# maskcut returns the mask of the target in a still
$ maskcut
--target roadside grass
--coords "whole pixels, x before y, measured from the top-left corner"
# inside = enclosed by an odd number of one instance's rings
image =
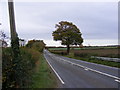
[[[109,66],[114,67],[120,68],[120,63],[119,62],[107,61],[97,59],[88,57],[78,57],[73,55],[75,54],[71,53],[68,55],[63,55],[66,57],[75,59],[80,60],[87,61],[88,62],[100,64]]]
[[[47,63],[43,55],[44,54],[41,54],[40,59],[36,64],[37,64],[33,74],[32,77],[32,81],[33,81],[31,86],[29,87],[32,88],[56,88],[57,86],[57,81],[55,77]]]

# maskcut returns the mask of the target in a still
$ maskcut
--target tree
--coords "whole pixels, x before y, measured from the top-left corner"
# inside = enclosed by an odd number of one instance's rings
[[[2,31],[0,31],[0,41],[1,39],[0,46],[3,47],[7,47],[7,45],[8,45],[6,40],[8,39],[7,35]]]
[[[28,41],[28,44],[26,46],[26,47],[33,48],[39,51],[39,52],[43,52],[43,48],[44,49],[46,44],[42,41],[44,40],[32,40]]]
[[[67,47],[67,53],[69,54],[70,49],[70,45],[81,45],[83,42],[83,38],[81,37],[82,33],[80,31],[77,27],[77,26],[72,23],[73,22],[62,21],[61,22],[60,21],[58,25],[57,23],[55,27],[56,29],[57,30],[53,31],[52,35],[55,41],[61,41],[62,46],[63,45],[66,45]]]

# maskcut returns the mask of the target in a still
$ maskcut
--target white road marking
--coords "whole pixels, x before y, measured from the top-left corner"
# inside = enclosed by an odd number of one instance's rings
[[[115,80],[115,81],[120,83],[120,81],[116,79]]]
[[[56,57],[59,58],[61,60],[71,64],[74,65],[78,66],[86,70],[88,70],[101,74],[115,79],[116,83],[117,82],[120,82],[119,79],[120,81],[120,78],[119,77],[108,74],[97,70],[89,68],[85,66],[78,64],[72,62],[61,58],[60,57]],[[56,55],[52,54],[50,54],[54,56]],[[102,65],[101,64],[101,66],[102,66]]]
[[[82,62],[90,64],[97,65],[109,68],[115,69],[119,69],[119,68],[107,66],[100,64],[92,63],[88,62],[75,59],[74,58],[75,61]],[[72,59],[73,59],[73,58],[72,57]]]
[[[57,76],[61,82],[62,84],[66,84],[64,82],[55,70],[49,62],[45,56],[44,56],[46,60],[50,66]]]
[[[75,61],[82,62],[90,64],[97,65],[109,68],[116,69],[120,69],[116,67],[112,67],[100,64],[93,63],[91,62],[92,63],[88,62],[79,60],[75,59],[74,58]],[[50,54],[55,56],[57,54],[52,54],[54,53]],[[66,56],[65,58],[67,58]],[[72,57],[71,59],[73,59]]]
[[[86,71],[89,71],[87,70],[89,69],[85,68]]]
[[[83,66],[79,64],[73,63],[70,61],[64,59],[60,59],[73,65],[74,65],[84,68],[86,71],[86,68],[91,71],[98,73],[103,75],[108,76],[115,79],[119,79],[120,81],[120,78],[116,76],[111,75],[100,71],[98,71],[94,69],[89,68],[85,66]]]
[[[79,64],[73,63],[71,62],[73,64],[83,68],[86,69],[86,68],[90,70],[91,71],[104,75],[117,79],[119,79],[120,81],[120,78],[106,73],[99,71],[86,67]],[[69,61],[63,60],[67,62]],[[68,62],[70,63],[70,61]]]

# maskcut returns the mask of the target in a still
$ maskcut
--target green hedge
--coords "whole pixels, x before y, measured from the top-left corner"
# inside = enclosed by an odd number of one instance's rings
[[[20,61],[18,62],[17,63],[16,71],[12,71],[14,70],[13,69],[12,67],[14,66],[12,62],[12,56],[11,52],[12,52],[11,48],[5,48],[3,49],[2,58],[2,88],[6,88],[19,87],[17,88],[21,87],[19,88],[24,87],[28,87],[32,80],[31,79],[31,75],[32,71],[35,66],[35,64],[40,57],[40,52],[37,51],[33,49],[27,48],[20,48],[20,55],[18,59]],[[15,82],[11,77],[12,77],[16,78]],[[13,76],[13,72],[16,74],[14,75]],[[16,84],[17,82],[17,86],[15,86]]]

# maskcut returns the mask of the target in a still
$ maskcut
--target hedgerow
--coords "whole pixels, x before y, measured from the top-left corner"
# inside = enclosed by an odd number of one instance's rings
[[[3,49],[2,62],[2,86],[4,88],[11,88],[16,87],[14,88],[25,87],[29,87],[29,85],[32,81],[31,79],[31,75],[32,71],[35,66],[35,64],[40,57],[38,56],[40,56],[40,52],[37,51],[33,49],[27,48],[21,48],[20,51],[19,62],[18,61],[16,69],[17,71],[15,75],[12,75],[13,72],[16,72],[11,68],[14,66],[12,62],[11,49],[12,48],[5,48]],[[10,77],[14,77],[13,76],[17,78],[17,80],[14,80]],[[17,82],[17,87],[16,85]]]
[[[38,39],[36,43],[36,41],[31,44],[27,44],[28,46],[28,47],[23,47],[19,48],[18,45],[19,47],[17,40],[16,38],[16,40],[12,42],[12,47],[7,48],[3,48],[2,57],[2,86],[3,90],[5,88],[27,88],[31,85],[32,81],[31,76],[32,78],[32,74],[34,71],[34,69],[36,65],[36,62],[40,59],[40,55],[42,52],[45,46],[44,46],[45,44],[39,40]],[[30,45],[31,45],[30,48],[29,45]]]

